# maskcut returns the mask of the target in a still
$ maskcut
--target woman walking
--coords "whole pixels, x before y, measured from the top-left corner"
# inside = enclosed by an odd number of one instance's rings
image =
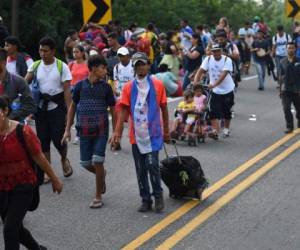
[[[34,190],[37,183],[37,176],[31,164],[31,159],[49,176],[52,183],[53,192],[61,193],[63,185],[59,178],[55,174],[49,163],[46,159],[41,150],[40,142],[35,134],[29,126],[21,127],[25,144],[23,145],[18,136],[17,129],[21,126],[18,122],[8,119],[10,109],[9,98],[0,95],[0,213],[3,224],[3,230],[5,250],[18,250],[21,244],[31,250],[47,249],[43,246],[39,245],[28,230],[23,225],[23,220],[33,201],[34,195]]]

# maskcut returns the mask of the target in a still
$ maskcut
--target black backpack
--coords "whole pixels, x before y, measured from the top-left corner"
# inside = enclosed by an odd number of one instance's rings
[[[35,163],[30,154],[25,140],[23,131],[24,127],[22,124],[18,124],[16,128],[16,132],[19,143],[21,144],[26,153],[32,168],[36,174],[37,178],[37,182],[36,185],[33,186],[33,199],[28,210],[29,211],[33,211],[37,209],[39,205],[40,199],[39,187],[43,184],[44,180],[44,173],[39,166]]]

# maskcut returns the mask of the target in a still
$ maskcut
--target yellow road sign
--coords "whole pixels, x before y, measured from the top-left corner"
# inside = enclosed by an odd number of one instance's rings
[[[112,13],[111,0],[82,0],[83,13],[83,17],[84,23],[92,22],[102,24],[107,24],[111,19],[112,21]]]
[[[285,10],[286,16],[291,18],[300,19],[300,0],[286,0],[285,3]]]

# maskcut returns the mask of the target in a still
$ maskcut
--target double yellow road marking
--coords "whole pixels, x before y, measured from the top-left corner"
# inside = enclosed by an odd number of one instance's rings
[[[259,179],[278,164],[280,162],[296,150],[300,148],[300,141],[298,141],[277,156],[255,172],[241,182],[216,201],[210,206],[208,207],[192,220],[157,247],[156,250],[165,250],[170,249],[194,230],[216,213],[227,204],[248,188]]]
[[[198,226],[209,218],[234,198],[251,185],[258,179],[283,159],[300,147],[300,143],[299,141],[293,145],[257,171],[232,189],[226,194],[219,199],[212,205],[199,214],[198,216],[168,239],[156,249],[168,249],[176,244]],[[300,133],[300,128],[292,134],[287,135],[246,162],[207,189],[203,194],[203,201],[209,197],[214,193],[233,180],[248,169],[298,134]],[[193,200],[186,203],[162,220],[124,247],[121,250],[129,250],[136,249],[156,235],[161,231],[190,211],[201,202]]]

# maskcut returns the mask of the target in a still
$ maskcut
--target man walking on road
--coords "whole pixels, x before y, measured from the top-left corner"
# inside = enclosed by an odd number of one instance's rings
[[[20,76],[9,73],[6,68],[7,56],[7,52],[4,48],[0,48],[0,96],[4,95],[8,96],[10,100],[13,104],[12,107],[12,111],[9,116],[10,119],[15,120],[22,122],[24,121],[26,117],[34,111],[35,107],[34,101],[31,95],[30,90],[25,80]]]
[[[43,152],[50,163],[50,143],[53,142],[61,157],[61,163],[64,176],[68,177],[72,175],[73,171],[67,156],[67,143],[61,144],[65,129],[65,122],[67,109],[70,105],[71,101],[70,82],[72,78],[70,71],[67,65],[55,57],[55,41],[49,37],[41,38],[39,50],[41,60],[34,63],[28,70],[28,72],[25,78],[30,83],[35,76],[39,84],[39,88],[41,96],[35,116],[36,128],[37,134],[41,142]],[[48,182],[49,179],[46,177],[44,182]]]
[[[251,51],[253,52],[253,57],[258,77],[259,85],[258,90],[262,91],[264,90],[265,82],[265,78],[267,63],[268,57],[267,57],[271,50],[269,41],[264,38],[265,33],[261,30],[259,30],[256,34],[257,38],[258,39],[253,42]]]
[[[75,112],[77,112],[77,122],[76,126],[80,140],[80,163],[84,168],[96,176],[96,192],[95,197],[90,204],[90,208],[100,208],[103,206],[102,197],[106,190],[105,183],[105,172],[104,165],[106,146],[108,138],[109,129],[108,108],[109,107],[112,114],[112,120],[114,123],[114,114],[115,98],[111,86],[105,82],[107,71],[107,63],[105,59],[98,55],[93,55],[88,60],[89,75],[88,78],[77,83],[73,91],[73,99],[68,114],[67,124],[64,136],[62,140],[62,144],[71,139],[71,127],[74,120]]]
[[[13,74],[17,74],[23,77],[25,77],[27,73],[28,68],[33,64],[33,61],[31,57],[27,54],[20,51],[24,48],[23,47],[20,40],[16,37],[12,36],[10,36],[5,39],[5,48],[7,51],[8,56],[7,60],[7,64],[6,66],[8,71]]]
[[[149,184],[148,175],[149,173],[155,202],[155,211],[160,212],[164,209],[163,192],[161,185],[161,181],[159,167],[159,151],[162,147],[164,142],[169,142],[169,133],[168,114],[166,93],[163,83],[159,80],[149,76],[150,64],[148,57],[145,53],[138,52],[132,56],[132,62],[135,70],[136,76],[135,80],[127,83],[123,89],[120,102],[121,106],[120,116],[117,123],[113,136],[110,143],[118,143],[121,138],[121,133],[124,121],[129,112],[131,119],[130,126],[130,142],[132,145],[132,152],[135,163],[140,195],[142,199],[142,203],[138,211],[145,212],[152,210],[152,201]],[[160,114],[162,112],[163,124],[163,130],[162,130]]]
[[[212,89],[211,106],[210,116],[213,129],[214,129],[213,134],[214,138],[218,139],[220,119],[224,119],[224,128],[223,133],[224,137],[228,137],[230,132],[229,129],[231,118],[231,110],[234,104],[234,91],[235,85],[230,73],[233,71],[232,60],[228,56],[222,55],[222,47],[218,44],[213,44],[210,50],[214,54],[211,56],[207,56],[204,60],[200,68],[197,72],[194,80],[196,83],[200,81],[203,75],[207,72],[209,73],[209,80],[210,78],[209,88]]]
[[[291,111],[291,105],[293,104],[296,110],[296,115],[298,122],[296,127],[300,128],[300,84],[299,80],[300,76],[300,59],[296,58],[296,45],[293,43],[288,43],[287,50],[287,57],[281,60],[280,65],[281,68],[280,73],[279,81],[280,85],[280,96],[282,100],[283,109],[285,117],[286,123],[286,128],[285,133],[292,133],[294,128],[293,115]]]
[[[280,61],[287,56],[287,44],[292,41],[291,36],[288,34],[284,32],[284,27],[281,25],[280,24],[277,28],[277,33],[272,39],[272,55],[275,59],[275,61],[277,72],[277,78],[280,74]]]

